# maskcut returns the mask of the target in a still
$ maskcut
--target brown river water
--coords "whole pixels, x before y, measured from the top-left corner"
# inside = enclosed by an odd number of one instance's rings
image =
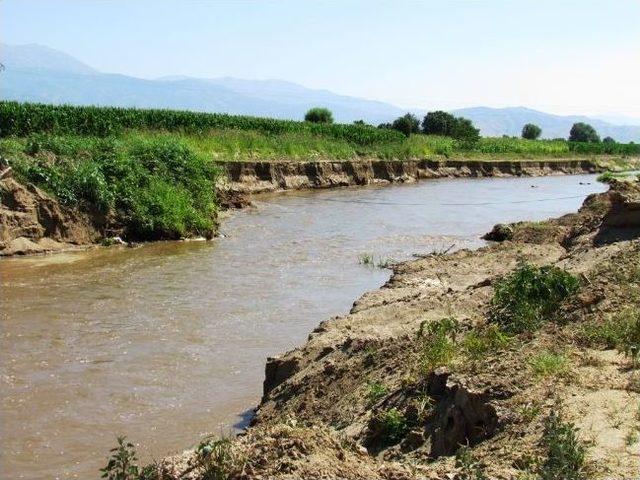
[[[478,237],[499,222],[542,219],[576,210],[587,194],[606,190],[592,175],[531,178],[435,180],[412,185],[302,192],[261,197],[254,208],[234,212],[222,224],[223,237],[210,242],[174,242],[37,257],[0,260],[1,435],[0,478],[50,479],[55,478],[97,478],[117,434],[126,434],[138,447],[142,461],[187,449],[207,434],[225,434],[246,424],[252,407],[260,400],[265,358],[302,344],[311,330],[324,318],[347,313],[354,300],[366,291],[377,288],[389,278],[389,270],[359,265],[358,256],[370,252],[377,259],[407,259],[414,253],[483,245]]]

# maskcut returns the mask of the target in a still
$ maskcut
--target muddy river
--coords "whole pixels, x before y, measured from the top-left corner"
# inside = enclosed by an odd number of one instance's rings
[[[478,236],[499,222],[542,219],[576,210],[586,195],[606,189],[592,175],[539,178],[435,180],[413,185],[293,193],[260,198],[255,208],[235,212],[222,223],[223,237],[210,242],[160,243],[133,249],[123,248],[0,261],[1,343],[0,477],[38,479],[65,478],[95,479],[117,434],[125,434],[138,446],[143,461],[190,447],[206,434],[226,433],[245,424],[261,393],[265,358],[299,345],[321,320],[347,312],[355,299],[385,282],[390,271],[358,263],[360,255],[373,254],[374,261],[409,258],[414,253],[483,245]]]

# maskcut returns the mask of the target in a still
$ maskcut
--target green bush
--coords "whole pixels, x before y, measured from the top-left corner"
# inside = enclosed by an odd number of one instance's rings
[[[451,136],[463,142],[462,147],[468,149],[473,148],[474,144],[480,139],[479,129],[475,128],[469,119],[458,117],[456,120]]]
[[[420,130],[419,126],[420,124],[419,120],[412,113],[407,113],[407,114],[398,118],[392,123],[391,128],[398,131],[402,133],[408,137],[413,133],[418,133]]]
[[[422,127],[423,133],[430,135],[452,136],[453,129],[457,121],[455,116],[447,112],[441,111],[436,111],[432,112],[428,112],[422,122]]]
[[[534,140],[538,139],[542,132],[541,128],[534,124],[529,123],[524,125],[521,135],[524,139]]]
[[[313,108],[308,110],[304,117],[305,121],[315,123],[322,123],[329,124],[333,123],[333,117],[331,111],[325,108]]]
[[[546,451],[546,456],[539,472],[542,480],[583,480],[587,479],[584,469],[586,450],[577,438],[577,430],[572,423],[564,422],[560,415],[553,410],[546,421],[542,440],[542,444]]]
[[[495,286],[491,306],[490,319],[498,324],[508,333],[519,333],[537,329],[543,321],[556,319],[558,306],[564,299],[577,292],[579,285],[578,279],[564,270],[554,266],[545,266],[539,267],[522,261],[515,270],[498,281]]]
[[[456,117],[447,112],[441,111],[427,112],[422,122],[422,129],[425,134],[434,135],[448,136],[464,142],[463,147],[464,148],[478,141],[480,137],[479,130],[475,128],[470,120],[460,117]]]
[[[47,136],[39,134],[26,140],[25,154],[33,156],[19,156],[11,163],[18,176],[46,190],[58,198],[62,203],[105,214],[112,213],[124,228],[126,237],[138,239],[175,239],[189,235],[212,236],[216,210],[215,181],[218,171],[213,163],[195,154],[181,141],[167,137],[150,139],[142,138],[125,142],[112,138],[65,136]]]
[[[597,143],[601,141],[595,129],[590,125],[582,122],[574,123],[570,131],[569,141],[574,142],[578,142]]]

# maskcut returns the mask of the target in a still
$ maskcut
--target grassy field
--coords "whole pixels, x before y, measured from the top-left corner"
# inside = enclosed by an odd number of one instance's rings
[[[210,235],[213,231],[216,206],[215,189],[218,162],[287,160],[298,161],[377,159],[391,160],[430,159],[467,159],[489,161],[493,160],[592,158],[606,162],[614,169],[629,168],[640,154],[640,144],[582,144],[558,140],[527,140],[515,138],[486,138],[470,143],[446,137],[417,134],[406,137],[397,131],[358,125],[331,125],[204,113],[88,107],[54,106],[0,101],[0,154],[8,160],[18,179],[33,183],[58,198],[62,203],[115,216],[132,238],[174,238],[193,235]]]

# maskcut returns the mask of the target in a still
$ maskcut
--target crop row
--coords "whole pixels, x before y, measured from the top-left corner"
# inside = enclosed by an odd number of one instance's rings
[[[0,137],[29,135],[34,133],[71,134],[101,136],[116,134],[129,129],[141,129],[175,131],[200,132],[215,129],[251,130],[273,135],[291,132],[301,132],[324,137],[348,141],[358,145],[372,145],[377,143],[400,142],[403,138],[402,134],[394,130],[378,129],[370,126],[339,124],[323,124],[213,113],[152,109],[141,109],[109,107],[54,105],[1,101],[0,106]]]

